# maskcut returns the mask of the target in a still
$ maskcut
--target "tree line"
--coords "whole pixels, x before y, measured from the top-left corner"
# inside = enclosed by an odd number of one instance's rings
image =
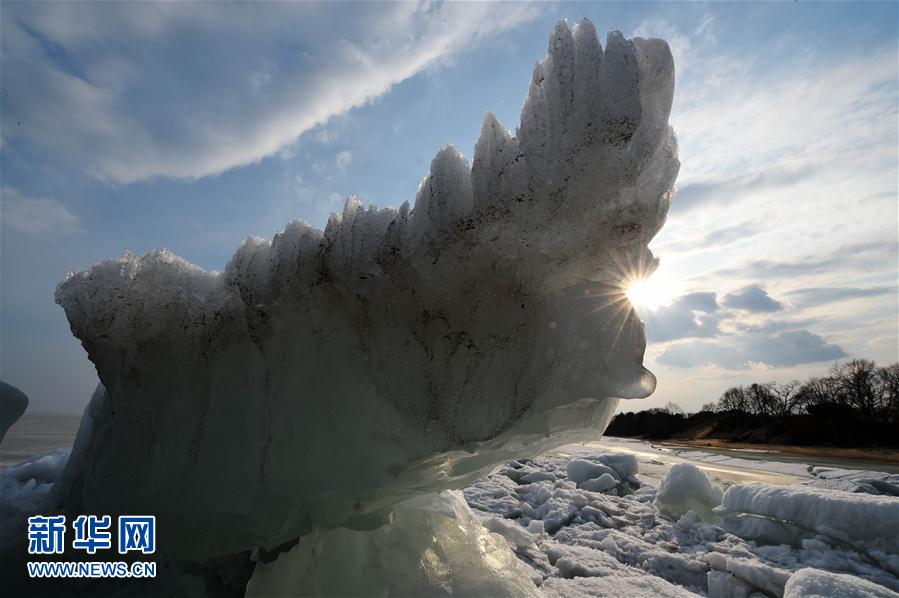
[[[735,441],[779,444],[857,446],[899,446],[899,362],[879,367],[872,360],[857,359],[834,364],[826,376],[782,383],[759,383],[729,388],[716,401],[705,404],[699,412],[688,414],[677,404],[670,402],[666,406],[633,413],[621,413],[615,417],[606,431],[610,436],[636,436],[654,439],[677,438],[714,438]]]
[[[810,378],[804,382],[794,381],[781,384],[774,383],[754,384],[729,388],[716,402],[704,405],[701,411],[716,412],[733,412],[781,418],[793,415],[841,416],[849,413],[862,420],[899,423],[899,363],[878,367],[872,360],[856,359],[834,364],[827,376]]]

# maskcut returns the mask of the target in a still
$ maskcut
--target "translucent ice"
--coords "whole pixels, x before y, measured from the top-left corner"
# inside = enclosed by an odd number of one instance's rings
[[[618,398],[640,398],[652,393],[656,380],[642,365],[645,340],[642,325],[621,290],[629,278],[651,272],[656,262],[646,246],[664,222],[679,164],[674,134],[667,123],[673,92],[673,64],[667,45],[659,40],[627,39],[613,29],[603,50],[591,23],[585,20],[571,30],[563,21],[550,36],[549,56],[537,64],[515,136],[487,114],[470,165],[450,146],[439,150],[411,208],[375,209],[351,197],[321,232],[297,220],[271,240],[247,238],[222,273],[207,272],[164,250],[105,261],[60,283],[56,296],[103,381],[93,400],[56,500],[72,512],[157,514],[164,557],[200,560],[257,548],[271,549],[316,529],[340,526],[361,530],[382,526],[393,506],[416,495],[464,486],[507,459],[535,454],[571,441],[597,437],[612,417]]]
[[[476,522],[460,491],[415,498],[397,505],[390,523],[369,532],[341,528],[330,530],[316,530],[300,539],[298,544],[271,564],[257,566],[247,588],[247,597],[295,596],[538,596],[537,589],[530,578],[529,572],[500,535],[492,533]]]

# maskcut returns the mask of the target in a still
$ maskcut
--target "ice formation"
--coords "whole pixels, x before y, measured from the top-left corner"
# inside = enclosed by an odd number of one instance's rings
[[[0,443],[2,441],[10,427],[23,415],[28,405],[28,399],[26,395],[18,389],[0,380]]]
[[[91,404],[57,500],[72,512],[156,513],[164,558],[203,560],[257,548],[272,549],[318,528],[372,529],[386,522],[393,505],[421,494],[465,486],[503,461],[601,433],[620,398],[642,398],[654,390],[655,378],[641,366],[645,343],[642,324],[621,290],[628,277],[649,272],[656,263],[646,245],[664,223],[678,166],[675,136],[667,123],[673,92],[673,63],[667,44],[656,39],[627,39],[612,29],[603,49],[591,23],[585,20],[572,29],[562,21],[551,34],[548,56],[537,65],[514,137],[489,113],[484,121],[471,167],[454,147],[439,150],[411,208],[375,209],[351,197],[321,232],[297,220],[270,241],[247,238],[222,273],[207,272],[164,250],[105,261],[62,282],[55,295],[103,381]]]
[[[69,449],[59,449],[51,453],[33,457],[11,467],[0,470],[0,554],[7,558],[10,553],[21,558],[23,540],[26,536],[25,532],[27,517],[34,514],[46,512],[52,508],[52,493],[54,486],[66,464],[69,454]]]
[[[598,492],[606,492],[615,488],[617,492],[625,494],[632,491],[641,485],[636,476],[638,470],[637,461],[633,455],[607,452],[581,456],[573,459],[568,462],[566,469],[568,479],[576,483],[578,488]]]
[[[716,485],[712,484],[704,472],[696,466],[689,463],[678,463],[673,465],[661,481],[659,485],[655,501],[655,506],[664,513],[676,518],[686,515],[691,510],[704,521],[717,521],[718,517],[713,513],[713,509],[721,505],[722,491]]]
[[[779,544],[793,544],[812,537],[823,539],[831,543],[847,545],[865,554],[884,569],[899,576],[899,500],[892,497],[797,486],[773,486],[757,484],[731,486],[724,494],[721,509],[729,514],[724,526],[745,538]],[[780,536],[773,530],[782,530]]]
[[[810,568],[805,568],[793,574],[785,585],[784,598],[899,598],[899,594],[884,587],[865,580],[861,580],[856,577]]]

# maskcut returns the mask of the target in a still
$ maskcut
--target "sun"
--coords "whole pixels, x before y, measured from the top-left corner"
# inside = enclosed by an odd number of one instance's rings
[[[660,306],[670,303],[675,294],[674,285],[663,276],[657,272],[649,277],[636,277],[627,282],[625,288],[625,293],[629,301],[636,307],[642,307],[654,310]]]
[[[652,300],[651,285],[647,279],[641,279],[630,282],[625,292],[630,302],[635,306],[645,306],[649,307],[651,303],[655,302]]]

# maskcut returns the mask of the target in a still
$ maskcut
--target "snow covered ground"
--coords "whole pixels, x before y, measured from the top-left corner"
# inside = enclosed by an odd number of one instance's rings
[[[899,475],[736,458],[699,451],[673,450],[639,441],[606,439],[585,445],[569,445],[533,460],[519,460],[464,489],[465,499],[487,528],[504,536],[545,594],[553,596],[813,596],[899,596],[899,496]]]

